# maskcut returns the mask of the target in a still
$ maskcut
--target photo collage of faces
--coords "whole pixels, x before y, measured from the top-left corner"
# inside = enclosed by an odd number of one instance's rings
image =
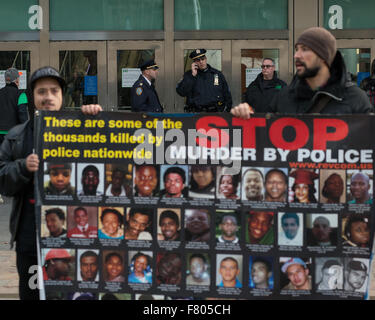
[[[150,297],[164,299],[199,297],[218,297],[251,299],[257,297],[346,297],[363,298],[368,281],[369,269],[373,175],[372,170],[321,170],[244,167],[235,175],[228,167],[202,165],[148,165],[88,163],[45,163],[43,205],[41,209],[41,235],[43,274],[48,295],[57,298],[62,295],[67,299],[83,299],[80,294],[99,299],[129,299]]]

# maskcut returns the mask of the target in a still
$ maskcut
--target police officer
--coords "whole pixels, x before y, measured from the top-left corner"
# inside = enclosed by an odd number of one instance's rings
[[[139,78],[134,84],[131,90],[131,104],[133,112],[156,112],[163,113],[163,108],[160,103],[157,93],[155,89],[153,81],[157,78],[159,68],[154,60],[149,60],[140,65],[142,73]]]
[[[195,49],[189,56],[193,61],[191,71],[187,71],[184,75],[182,80],[178,84],[176,90],[179,95],[186,98],[187,107],[185,107],[185,112],[218,112],[225,111],[229,112],[232,106],[232,97],[227,83],[223,74],[219,71],[213,68],[207,63],[207,59],[205,55],[206,51],[205,49]]]

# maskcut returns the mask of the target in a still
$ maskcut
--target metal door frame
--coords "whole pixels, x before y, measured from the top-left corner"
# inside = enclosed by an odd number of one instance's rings
[[[230,88],[231,88],[233,84],[232,80],[231,71],[231,40],[179,40],[175,42],[175,75],[174,79],[176,84],[182,79],[184,72],[183,66],[184,64],[184,56],[183,52],[187,49],[191,49],[202,48],[211,50],[213,49],[222,50],[222,71],[227,81]],[[184,104],[184,98],[180,97],[176,92],[175,87],[168,90],[173,90],[174,100],[174,108],[169,112],[183,112]]]
[[[118,95],[117,84],[117,50],[155,50],[155,61],[159,67],[158,77],[155,83],[156,89],[162,105],[164,103],[166,95],[170,93],[165,89],[165,75],[164,52],[164,41],[107,41],[107,56],[108,78],[108,110],[117,110],[118,101],[117,100]]]
[[[108,105],[107,84],[106,47],[106,41],[65,41],[63,42],[50,42],[50,62],[51,66],[59,70],[59,51],[79,51],[83,50],[88,51],[97,51],[98,92],[98,103],[106,110]]]
[[[30,74],[34,72],[35,70],[39,68],[39,42],[0,42],[0,51],[30,51]]]
[[[375,39],[337,39],[337,48],[344,49],[355,49],[366,48],[370,48],[371,52],[371,56],[370,63],[375,59]]]
[[[285,81],[285,82],[289,82],[289,78],[293,71],[292,72],[293,65],[290,61],[289,54],[289,40],[232,40],[232,85],[231,89],[232,93],[233,105],[238,105],[241,101],[241,50],[246,49],[279,49],[279,64],[278,77]]]

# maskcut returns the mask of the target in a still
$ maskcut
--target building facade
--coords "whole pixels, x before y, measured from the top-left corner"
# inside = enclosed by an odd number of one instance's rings
[[[291,81],[294,71],[293,57],[295,41],[304,29],[313,26],[322,26],[330,30],[338,39],[338,47],[343,54],[349,71],[357,82],[369,74],[371,62],[375,57],[375,2],[371,0],[70,0],[18,0],[3,2],[0,14],[0,71],[13,66],[23,71],[23,87],[26,87],[27,78],[33,70],[45,65],[52,65],[64,75],[68,83],[68,88],[64,98],[67,106],[71,108],[79,107],[83,103],[99,103],[107,110],[130,110],[130,88],[140,72],[137,65],[146,59],[154,58],[160,68],[156,85],[161,101],[167,112],[183,112],[184,100],[176,94],[175,87],[185,71],[190,69],[191,62],[188,57],[192,49],[207,48],[208,63],[223,72],[231,89],[234,105],[239,103],[248,85],[260,70],[263,57],[273,57],[280,78],[287,82]]]

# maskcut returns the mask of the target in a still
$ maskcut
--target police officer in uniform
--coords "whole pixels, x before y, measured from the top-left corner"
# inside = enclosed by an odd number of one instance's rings
[[[133,112],[156,112],[161,113],[163,112],[163,108],[160,103],[158,96],[153,83],[157,76],[159,67],[157,65],[154,60],[149,60],[140,65],[142,73],[139,78],[134,84],[131,90],[131,106]]]
[[[191,71],[187,71],[184,75],[182,80],[178,84],[176,90],[179,95],[186,98],[186,103],[185,112],[220,112],[224,111],[229,112],[232,106],[232,97],[227,83],[223,74],[219,71],[213,68],[207,63],[207,59],[205,55],[206,51],[205,49],[195,49],[189,56],[193,61]]]

